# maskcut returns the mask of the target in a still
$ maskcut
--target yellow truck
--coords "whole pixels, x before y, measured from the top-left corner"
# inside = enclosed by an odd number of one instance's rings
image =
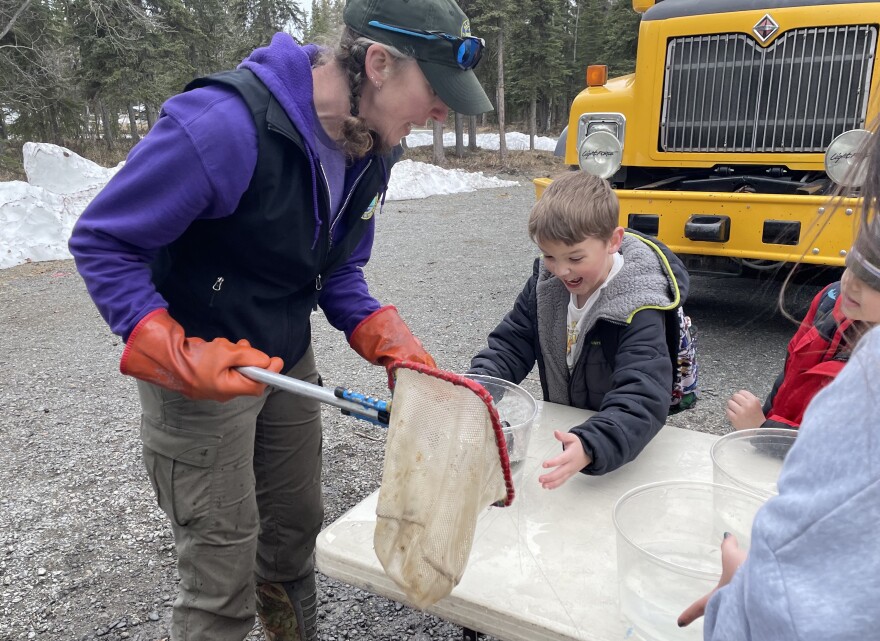
[[[608,80],[601,66],[588,68],[586,88],[573,100],[565,139],[560,138],[567,164],[609,179],[621,202],[620,224],[656,236],[683,258],[691,269],[732,272],[796,262],[842,267],[853,237],[856,202],[858,149],[877,114],[875,94],[880,70],[875,63],[880,15],[880,2],[846,0],[633,0],[633,9],[642,14],[635,73]],[[538,198],[550,180],[535,180]],[[843,189],[844,198],[831,199]]]

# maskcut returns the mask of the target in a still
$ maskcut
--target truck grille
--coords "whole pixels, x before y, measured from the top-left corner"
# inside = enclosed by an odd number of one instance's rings
[[[740,32],[669,39],[667,50],[660,138],[660,150],[670,152],[823,152],[832,139],[846,130],[864,127],[876,44],[877,28],[873,24],[795,29],[782,34],[769,48],[761,48],[752,37]]]

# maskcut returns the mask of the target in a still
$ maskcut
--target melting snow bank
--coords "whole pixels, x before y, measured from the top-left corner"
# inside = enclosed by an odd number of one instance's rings
[[[65,148],[49,144],[28,142],[23,147],[24,168],[29,181],[0,182],[0,268],[7,268],[30,261],[57,260],[71,258],[66,245],[73,225],[86,206],[123,164],[109,170],[81,157]]]
[[[510,150],[520,151],[529,150],[529,135],[518,132],[510,132],[505,135],[506,146]],[[409,134],[406,138],[407,146],[413,147],[433,145],[433,132],[416,132]],[[477,134],[477,146],[482,149],[498,150],[500,145],[499,134],[485,133],[487,134]],[[535,149],[543,151],[555,151],[557,140],[553,138],[541,136],[535,136]],[[443,134],[444,147],[455,147],[455,132],[448,132]],[[469,139],[468,134],[464,134],[464,142],[466,146]]]
[[[0,268],[7,268],[29,261],[53,260],[71,258],[67,248],[67,241],[78,214],[72,214],[62,196],[20,181],[0,183]]]
[[[483,188],[493,188],[517,185],[516,181],[510,181],[484,176],[482,172],[469,172],[445,169],[430,164],[407,160],[396,163],[392,170],[386,200],[401,200],[425,198],[434,195],[441,195],[468,192]]]
[[[122,165],[108,169],[100,166],[62,147],[41,143],[26,143],[23,148],[24,166],[29,181],[0,182],[0,270],[30,261],[70,259],[67,243],[74,224],[84,209]],[[405,160],[396,164],[392,170],[387,200],[419,199],[434,195],[467,192],[478,189],[512,186],[518,183],[458,170],[448,170],[428,164]]]

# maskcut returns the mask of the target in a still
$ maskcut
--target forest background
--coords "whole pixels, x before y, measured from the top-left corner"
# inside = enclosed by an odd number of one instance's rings
[[[20,147],[26,141],[55,143],[106,166],[116,165],[153,125],[163,101],[182,90],[191,79],[235,66],[255,48],[267,44],[276,31],[288,32],[299,42],[335,42],[345,0],[311,0],[310,4],[293,0],[0,0],[0,180],[24,179]],[[478,119],[463,119],[452,113],[448,123],[435,123],[435,134],[454,123],[457,133],[486,126],[502,133],[510,126],[534,135],[557,135],[566,124],[571,100],[583,88],[586,65],[607,64],[611,76],[629,73],[634,69],[639,18],[629,0],[458,0],[471,19],[472,32],[486,40],[488,50],[476,72],[496,110]],[[442,145],[435,144],[434,159],[442,157]],[[506,150],[503,143],[499,154],[504,165]]]

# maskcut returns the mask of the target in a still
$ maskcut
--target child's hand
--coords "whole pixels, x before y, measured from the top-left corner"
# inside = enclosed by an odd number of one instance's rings
[[[564,452],[560,455],[541,464],[543,468],[557,468],[551,472],[543,475],[538,479],[544,489],[554,489],[562,485],[572,476],[591,463],[591,459],[586,455],[579,437],[569,432],[564,433],[558,430],[554,432],[554,437],[563,444]]]
[[[698,618],[703,616],[709,600],[716,591],[730,582],[738,569],[745,561],[748,553],[739,548],[736,537],[726,532],[721,545],[722,559],[722,573],[718,584],[715,589],[692,604],[679,616],[678,621],[679,628],[688,625]]]
[[[759,428],[764,422],[766,418],[762,410],[762,406],[761,402],[755,395],[748,391],[741,390],[736,393],[728,400],[726,414],[728,419],[736,430]]]

